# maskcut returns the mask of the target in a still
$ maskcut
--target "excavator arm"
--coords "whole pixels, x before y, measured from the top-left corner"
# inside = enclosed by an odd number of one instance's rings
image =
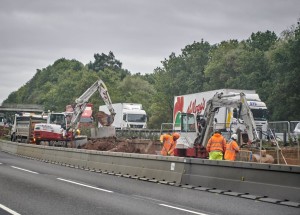
[[[109,126],[113,123],[115,114],[110,97],[108,93],[107,87],[101,79],[99,79],[78,98],[75,101],[74,113],[72,117],[71,121],[67,129],[67,131],[74,127],[73,132],[76,132],[77,129],[79,124],[79,121],[83,112],[84,111],[89,100],[92,95],[97,91],[99,92],[100,96],[107,106],[109,110],[111,115],[102,114],[102,115],[99,119],[104,126]]]
[[[252,143],[257,142],[260,140],[258,133],[256,129],[256,124],[253,115],[246,99],[246,97],[244,93],[241,93],[240,98],[241,105],[239,109],[239,118],[244,121],[243,122],[238,124],[239,125],[244,126],[244,130],[246,130],[248,134],[249,139]],[[241,127],[240,130],[242,130]]]
[[[239,113],[235,123],[238,129],[247,131],[250,142],[255,142],[259,140],[258,134],[256,130],[256,125],[251,111],[247,102],[246,97],[244,93],[225,95],[222,93],[216,93],[213,98],[208,101],[205,109],[204,114],[202,120],[206,123],[202,123],[199,132],[199,143],[202,143],[203,146],[205,146],[212,132],[213,128],[214,119],[215,115],[221,107],[234,108],[239,109]]]

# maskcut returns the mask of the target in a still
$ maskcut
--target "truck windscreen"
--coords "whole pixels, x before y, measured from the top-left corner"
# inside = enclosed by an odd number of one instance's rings
[[[127,118],[128,122],[146,122],[147,117],[145,116],[147,115],[141,114],[128,114]]]
[[[261,121],[266,121],[268,117],[268,110],[266,109],[251,109],[253,116],[254,120]]]

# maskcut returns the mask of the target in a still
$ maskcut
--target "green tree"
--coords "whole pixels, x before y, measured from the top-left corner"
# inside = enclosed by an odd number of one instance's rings
[[[254,33],[253,32],[248,40],[246,40],[246,44],[252,49],[257,49],[261,51],[267,51],[275,44],[278,39],[277,35],[273,32],[269,31],[263,32],[258,31],[260,32]]]
[[[206,92],[206,90],[212,90],[225,88],[227,81],[231,81],[232,78],[239,76],[237,69],[237,59],[242,51],[239,47],[239,42],[236,40],[232,40],[228,41],[224,41],[217,45],[213,48],[210,54],[210,59],[204,71],[206,83],[205,81],[203,88]]]
[[[201,42],[195,42],[191,45],[187,45],[179,56],[177,56],[173,53],[166,59],[162,62],[163,66],[155,69],[153,77],[155,81],[154,84],[157,94],[153,98],[153,103],[151,107],[151,111],[153,116],[153,126],[160,128],[161,123],[168,123],[172,122],[173,114],[174,96],[197,92],[201,91],[205,82],[204,73],[204,69],[209,59],[209,54],[211,47],[209,43],[202,40]],[[162,107],[161,104],[165,104]]]
[[[268,96],[267,99],[268,106],[270,110],[271,116],[271,120],[300,120],[300,114],[298,110],[300,105],[300,99],[299,95],[300,89],[300,81],[299,77],[300,71],[300,26],[298,21],[297,27],[291,32],[290,32],[288,37],[284,37],[279,40],[273,50],[271,50],[268,56],[269,57],[270,69],[268,73],[270,79],[265,81],[263,86],[267,89]]]
[[[117,102],[126,103],[138,103],[142,104],[144,110],[147,112],[150,123],[148,123],[148,127],[152,128],[151,127],[151,112],[149,112],[150,107],[152,103],[152,98],[155,93],[156,93],[154,87],[150,83],[145,80],[139,75],[136,75],[132,76],[128,76],[122,80],[117,89],[120,92],[122,92],[122,97],[119,98],[119,100],[115,100],[114,103],[119,103]]]

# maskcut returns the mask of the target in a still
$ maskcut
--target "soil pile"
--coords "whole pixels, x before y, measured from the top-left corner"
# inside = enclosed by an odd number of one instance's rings
[[[157,142],[149,140],[127,139],[119,139],[115,137],[109,137],[107,138],[89,139],[88,142],[81,147],[82,149],[95,150],[101,151],[120,152],[131,153],[152,154],[157,154],[157,153],[160,149],[161,145],[157,140]]]

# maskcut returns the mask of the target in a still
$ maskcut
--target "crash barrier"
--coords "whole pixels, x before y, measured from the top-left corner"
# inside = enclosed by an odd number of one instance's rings
[[[300,166],[287,166],[268,164],[264,164],[245,162],[218,161],[199,159],[191,159],[186,160],[185,171],[183,175],[181,183],[192,185],[197,187],[201,186],[203,190],[205,186],[216,189],[223,190],[223,192],[230,191],[255,195],[255,198],[262,197],[268,197],[299,202],[300,202]]]
[[[176,157],[165,157],[157,155],[135,154],[130,153],[110,152],[86,150],[79,149],[32,145],[0,140],[0,148],[2,151],[40,159],[44,161],[58,163],[85,169],[98,171],[111,174],[120,175],[143,180],[152,181],[191,187],[195,189],[203,190],[210,189],[211,191],[222,192],[233,191],[237,193],[236,195],[249,194],[256,195],[255,198],[264,197],[276,198],[282,201],[288,201],[300,202],[300,166],[295,166],[253,163],[249,162],[213,161],[212,160]]]
[[[35,145],[29,144],[16,143],[8,141],[0,141],[1,149],[3,151],[24,156],[36,158],[47,161],[69,165],[79,168],[124,175],[127,175],[131,177],[143,178],[146,180],[151,180],[164,181],[179,184],[181,180],[184,169],[184,158],[176,157],[164,157],[157,155],[151,155],[127,153],[99,151],[57,147]]]
[[[145,139],[158,140],[161,133],[172,133],[173,131],[173,124],[171,123],[162,123],[162,125],[161,129],[138,129],[134,128],[120,129],[116,129],[116,137],[134,138]],[[268,123],[268,129],[270,129],[274,132],[276,137],[279,141],[283,141],[284,143],[288,143],[290,139],[295,137],[294,131],[295,127],[300,121],[271,121],[269,122]],[[261,134],[263,139],[264,139],[271,134],[265,133]],[[231,137],[229,136],[226,138],[228,139]],[[227,134],[230,135],[230,133]]]

